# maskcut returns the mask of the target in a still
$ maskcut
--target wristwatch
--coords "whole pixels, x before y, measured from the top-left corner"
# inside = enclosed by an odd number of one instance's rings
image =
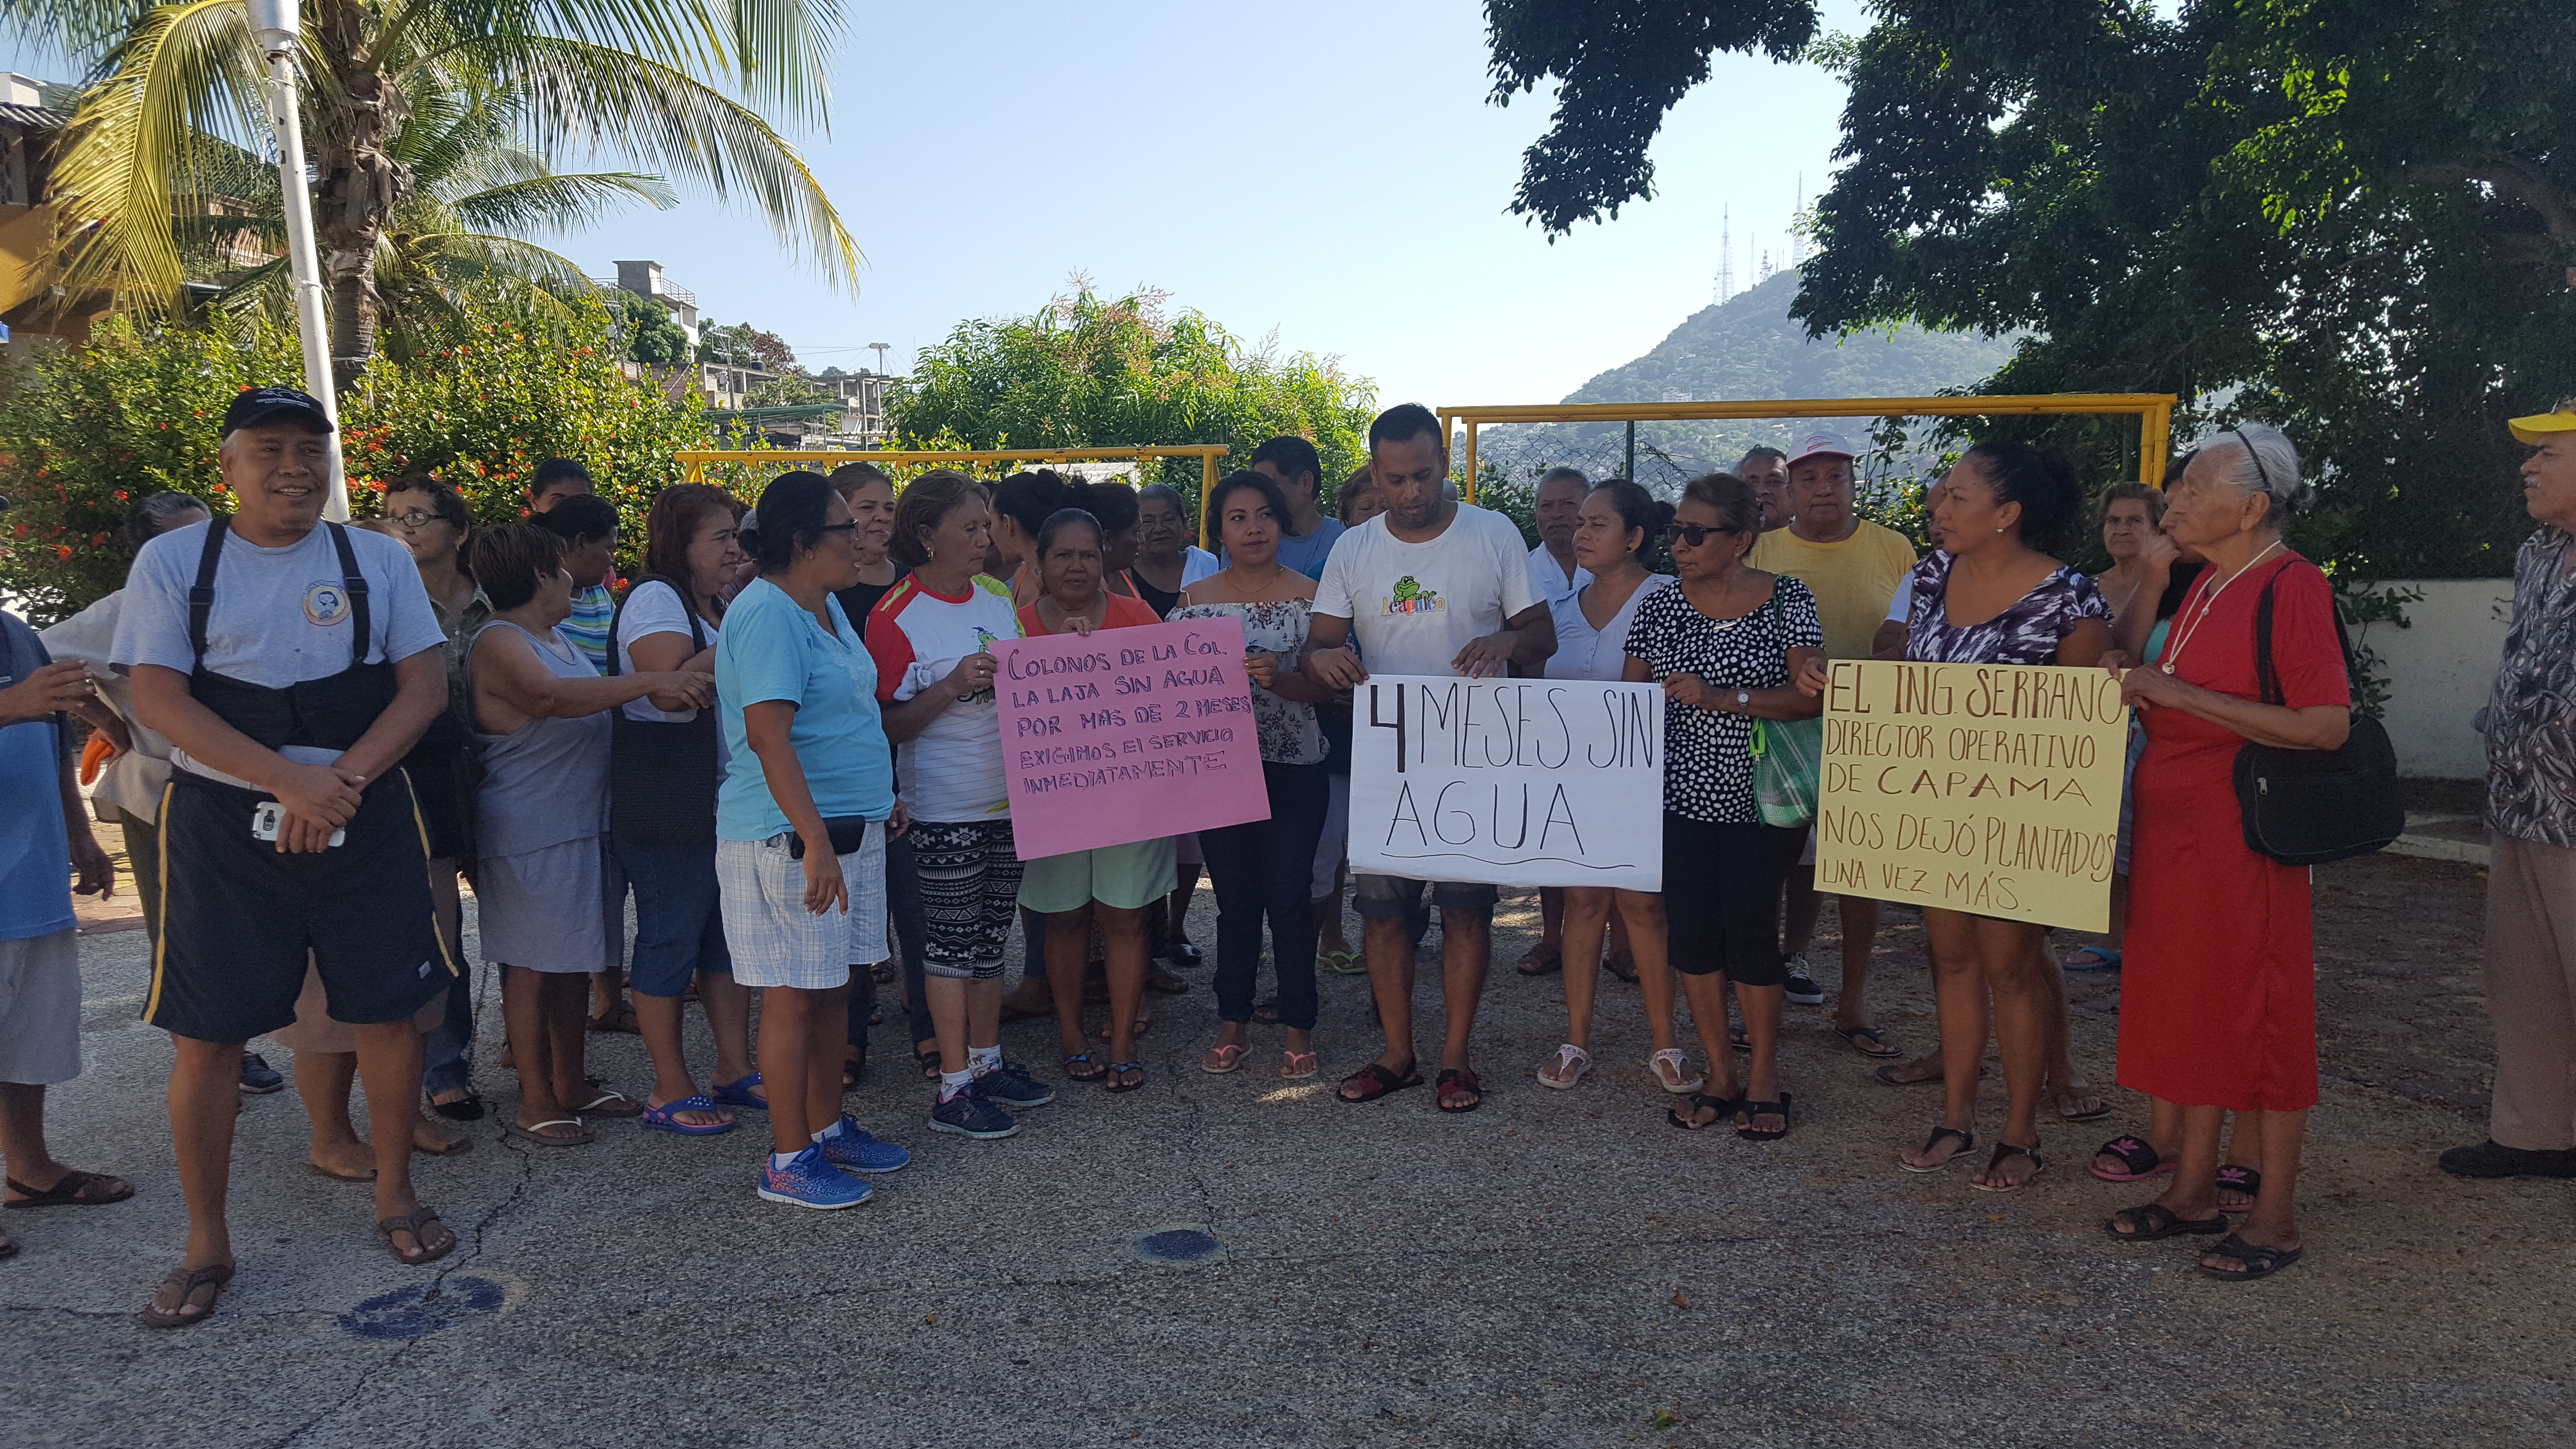
[[[1750,696],[1749,691],[1739,688],[1735,694],[1735,702],[1738,713],[1749,712]]]

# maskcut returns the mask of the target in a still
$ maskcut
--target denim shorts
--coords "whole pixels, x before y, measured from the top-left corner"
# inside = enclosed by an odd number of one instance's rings
[[[632,990],[658,998],[684,995],[697,971],[731,972],[731,960],[725,939],[713,843],[703,846],[643,846],[617,840],[614,853],[635,891],[636,932],[628,973]]]
[[[1500,896],[1496,885],[1422,880],[1370,874],[1354,874],[1355,908],[1363,919],[1399,918],[1412,914],[1418,907],[1426,884],[1430,888],[1433,905],[1444,910],[1480,911],[1489,917]]]

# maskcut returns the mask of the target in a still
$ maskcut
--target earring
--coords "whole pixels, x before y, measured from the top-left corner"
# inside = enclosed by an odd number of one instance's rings
[[[1998,526],[1995,531],[1999,534],[2006,531],[2006,526]]]

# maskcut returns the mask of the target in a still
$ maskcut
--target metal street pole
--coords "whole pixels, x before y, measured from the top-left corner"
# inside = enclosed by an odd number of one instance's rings
[[[347,485],[337,426],[337,407],[324,317],[323,290],[316,247],[296,85],[295,52],[300,42],[299,0],[245,0],[245,10],[253,35],[265,55],[267,78],[264,92],[278,145],[291,278],[305,367],[306,391],[320,401],[336,427],[329,439],[330,494],[324,512],[329,519],[346,520],[349,516]]]

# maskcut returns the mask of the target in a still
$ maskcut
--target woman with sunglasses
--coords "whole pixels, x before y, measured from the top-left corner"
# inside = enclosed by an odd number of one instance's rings
[[[885,959],[884,840],[889,821],[902,819],[892,788],[891,751],[875,699],[876,666],[832,594],[859,581],[858,525],[828,480],[801,470],[771,481],[758,504],[760,574],[731,603],[714,665],[728,757],[717,800],[716,856],[726,940],[737,982],[762,990],[759,1037],[773,1141],[755,1190],[763,1200],[816,1209],[841,1209],[865,1201],[871,1190],[844,1174],[894,1171],[908,1163],[908,1150],[876,1140],[840,1108],[849,985],[853,971]]]
[[[1626,636],[1624,679],[1661,682],[1666,695],[1663,950],[1682,979],[1695,1027],[1720,1090],[1696,1093],[1666,1115],[1673,1126],[1698,1132],[1732,1117],[1738,1136],[1763,1142],[1786,1136],[1791,1098],[1780,1086],[1776,1050],[1786,979],[1776,916],[1783,880],[1804,833],[1763,824],[1754,795],[1751,744],[1756,720],[1810,719],[1821,711],[1826,669],[1814,595],[1798,579],[1754,569],[1745,561],[1761,529],[1761,502],[1748,483],[1723,472],[1691,480],[1675,513],[1672,550],[1679,582],[1645,597]],[[1748,1082],[1739,1094],[1728,1044],[1724,990],[1732,976],[1751,1051]],[[1653,915],[1631,914],[1631,935],[1642,968],[1652,956]]]

